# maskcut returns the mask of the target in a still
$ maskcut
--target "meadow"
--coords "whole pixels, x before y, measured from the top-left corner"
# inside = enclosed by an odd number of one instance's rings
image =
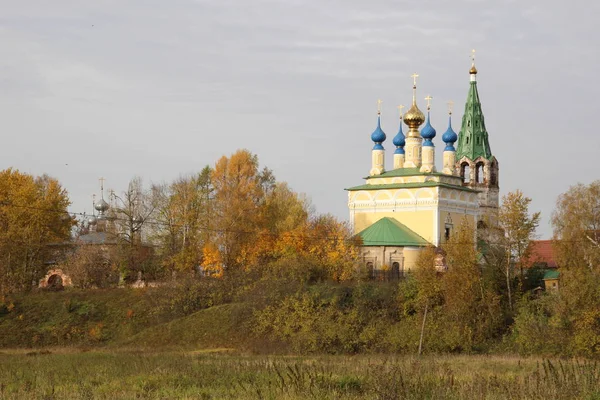
[[[590,361],[537,359],[502,356],[428,355],[421,358],[410,356],[361,355],[353,356],[272,356],[237,353],[224,349],[208,351],[155,351],[60,348],[32,350],[22,349],[0,351],[0,399],[172,399],[477,399],[600,399],[600,365]]]

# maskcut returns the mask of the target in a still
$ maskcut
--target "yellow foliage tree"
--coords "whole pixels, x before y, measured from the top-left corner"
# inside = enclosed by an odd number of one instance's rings
[[[223,276],[224,270],[222,255],[217,246],[210,242],[205,244],[203,251],[203,259],[202,268],[205,275],[220,278]]]
[[[215,194],[215,218],[214,222],[215,234],[215,242],[220,249],[223,263],[229,268],[236,268],[238,264],[244,246],[254,242],[256,229],[259,225],[259,206],[263,198],[263,189],[261,185],[261,175],[258,168],[258,157],[245,150],[239,150],[228,158],[224,156],[218,160],[211,174],[211,180],[214,186]]]
[[[71,227],[74,223],[67,213],[67,206],[70,204],[66,190],[54,179],[47,176],[36,177],[11,169],[0,171],[0,295],[9,291],[29,289],[46,273],[44,263],[53,254],[49,244],[63,242],[69,239]]]

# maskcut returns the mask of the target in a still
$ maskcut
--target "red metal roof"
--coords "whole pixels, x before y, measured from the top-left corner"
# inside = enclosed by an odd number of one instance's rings
[[[546,263],[548,268],[556,268],[558,267],[555,260],[554,255],[552,244],[552,240],[538,240],[531,242],[531,250],[530,255],[525,262],[525,266],[532,266],[537,263]]]

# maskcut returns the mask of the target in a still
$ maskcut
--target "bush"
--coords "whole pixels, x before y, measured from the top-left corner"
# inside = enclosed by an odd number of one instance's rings
[[[284,342],[295,351],[302,353],[348,353],[352,354],[367,351],[372,351],[380,347],[386,329],[394,320],[397,310],[393,301],[393,286],[373,283],[368,284],[346,285],[328,284],[314,285],[287,296],[275,303],[255,312],[254,331],[256,335],[268,337],[275,341]]]
[[[98,288],[103,288],[117,285],[119,281],[119,272],[111,259],[111,251],[104,246],[92,245],[80,245],[77,249],[60,267],[64,271],[70,276],[75,287],[86,289],[95,287]]]

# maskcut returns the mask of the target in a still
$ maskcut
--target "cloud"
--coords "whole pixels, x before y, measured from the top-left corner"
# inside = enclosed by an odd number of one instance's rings
[[[397,130],[396,104],[411,101],[411,73],[419,72],[419,102],[429,92],[434,98],[431,121],[440,133],[447,126],[446,100],[456,101],[454,127],[457,132],[468,85],[469,52],[477,48],[480,91],[493,151],[500,160],[502,192],[519,188],[534,199],[532,209],[551,210],[556,196],[576,180],[594,180],[595,152],[600,143],[585,117],[598,109],[596,66],[600,56],[593,50],[600,37],[595,28],[599,5],[536,0],[528,2],[498,1],[415,2],[340,0],[318,1],[282,0],[116,1],[41,1],[8,3],[0,20],[0,44],[4,53],[0,63],[0,105],[4,106],[0,129],[11,133],[0,151],[1,167],[15,166],[38,173],[49,172],[68,185],[76,210],[88,207],[90,193],[102,174],[116,190],[137,174],[147,180],[163,180],[196,170],[241,147],[249,148],[283,180],[312,197],[319,210],[347,217],[344,188],[359,183],[370,167],[370,133],[374,127],[375,99],[384,99],[383,124],[389,135]],[[65,170],[60,161],[69,158],[79,167]],[[541,232],[548,237],[551,228],[545,223]],[[438,153],[443,148],[437,137]]]

